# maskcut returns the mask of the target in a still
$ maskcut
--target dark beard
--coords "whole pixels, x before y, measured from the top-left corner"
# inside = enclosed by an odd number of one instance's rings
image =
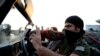
[[[74,45],[74,43],[76,43],[78,39],[80,39],[81,38],[83,34],[79,33],[81,32],[76,33],[78,32],[74,32],[67,30],[63,29],[63,32],[65,36],[65,40],[66,38],[69,45]]]

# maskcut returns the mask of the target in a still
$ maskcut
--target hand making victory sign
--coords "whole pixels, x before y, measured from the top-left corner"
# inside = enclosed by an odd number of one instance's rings
[[[31,40],[31,42],[33,46],[36,50],[37,54],[40,56],[63,56],[59,54],[58,54],[54,52],[53,52],[47,48],[43,46],[42,47],[41,40],[41,33],[40,28],[36,26],[36,33],[32,33],[30,36]]]
[[[30,35],[31,41],[35,48],[36,48],[41,45],[41,35],[40,28],[36,26],[36,33],[33,33]]]

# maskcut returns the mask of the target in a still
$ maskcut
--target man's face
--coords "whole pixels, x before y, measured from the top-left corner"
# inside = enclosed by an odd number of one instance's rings
[[[65,23],[64,29],[74,32],[80,32],[80,28],[76,27],[74,24],[70,23],[66,22],[68,23]]]

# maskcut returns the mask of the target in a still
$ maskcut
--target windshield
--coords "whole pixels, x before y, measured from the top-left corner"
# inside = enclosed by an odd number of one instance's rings
[[[21,39],[22,41],[22,37],[21,36],[19,36],[23,34],[22,30],[24,30],[26,25],[28,24],[28,22],[16,8],[12,9],[11,9],[5,18],[0,26],[0,36],[1,34],[0,38],[1,36],[0,41],[0,47],[6,46],[7,45],[11,45],[15,43],[20,41]]]
[[[27,26],[25,25],[29,23],[27,21],[20,12],[15,8],[16,9],[11,9],[3,21],[2,24],[7,24],[11,25],[11,29],[13,30],[17,30],[21,27]]]

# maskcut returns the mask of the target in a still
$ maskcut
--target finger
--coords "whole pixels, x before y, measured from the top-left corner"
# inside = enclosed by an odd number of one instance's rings
[[[40,30],[40,28],[36,26],[36,33],[37,35],[41,35]]]

